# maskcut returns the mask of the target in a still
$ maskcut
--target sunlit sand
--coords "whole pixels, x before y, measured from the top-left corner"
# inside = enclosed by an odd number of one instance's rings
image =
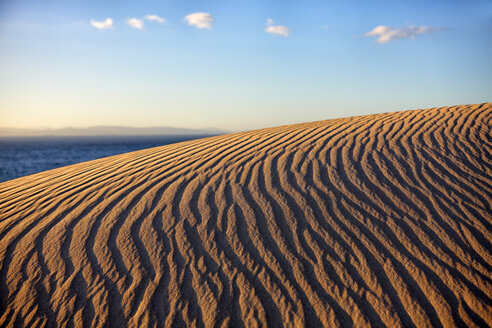
[[[484,104],[399,112],[337,119],[264,129],[201,139],[119,155],[39,173],[0,184],[0,326],[90,326],[137,327],[141,326],[252,327],[256,326],[371,327],[483,327],[492,325],[492,104]]]

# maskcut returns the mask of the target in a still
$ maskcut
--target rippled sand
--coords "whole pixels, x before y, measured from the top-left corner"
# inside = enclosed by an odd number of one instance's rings
[[[308,326],[439,327],[492,325],[492,103],[371,115],[278,127],[208,138],[134,152],[52,170],[0,184],[0,326],[7,326],[161,326]]]

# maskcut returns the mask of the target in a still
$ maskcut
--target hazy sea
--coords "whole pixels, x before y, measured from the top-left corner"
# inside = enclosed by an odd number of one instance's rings
[[[187,135],[181,136],[127,136],[73,137],[18,137],[0,138],[0,182],[9,180],[47,170],[90,160],[158,146],[205,137],[208,136]]]

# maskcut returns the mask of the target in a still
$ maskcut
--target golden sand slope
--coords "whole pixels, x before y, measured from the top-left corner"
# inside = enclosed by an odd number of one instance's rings
[[[355,117],[288,126],[202,139],[115,156],[40,173],[0,184],[0,325],[95,326],[252,326],[256,325],[414,327],[487,326],[492,324],[492,103]]]

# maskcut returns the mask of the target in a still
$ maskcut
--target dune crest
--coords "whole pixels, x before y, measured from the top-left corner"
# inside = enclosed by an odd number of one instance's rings
[[[492,326],[492,140],[491,136],[492,104],[484,104],[399,112],[322,121],[219,136],[143,150],[52,170],[0,184],[0,326],[112,326],[116,327],[159,326],[223,327],[228,326],[425,327]]]

